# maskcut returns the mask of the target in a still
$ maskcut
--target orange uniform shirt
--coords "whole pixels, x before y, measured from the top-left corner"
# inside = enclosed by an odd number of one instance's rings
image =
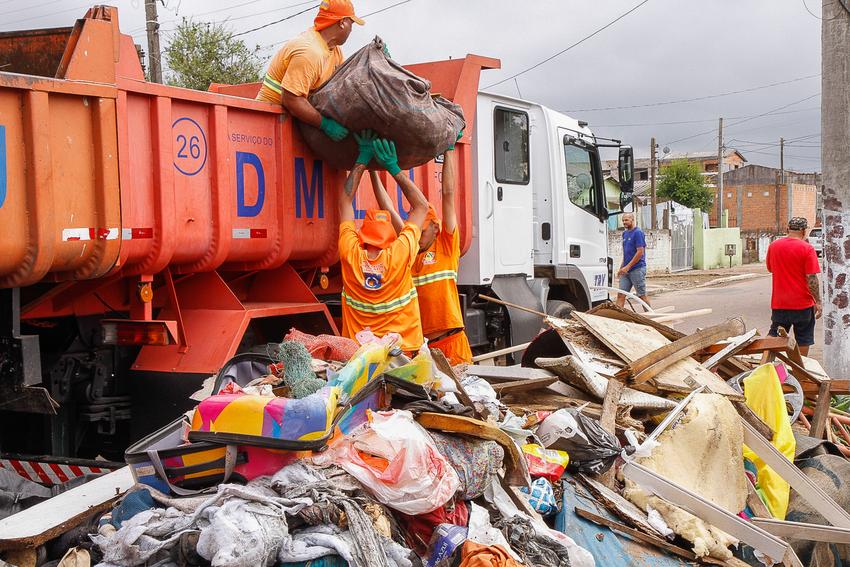
[[[457,227],[453,233],[442,230],[428,250],[418,256],[413,267],[413,280],[417,290],[424,335],[430,335],[464,327],[457,287],[457,274],[460,257],[460,248],[459,231]]]
[[[342,304],[343,325],[342,334],[353,339],[356,333],[368,327],[379,337],[391,332],[399,333],[402,338],[401,348],[407,352],[419,350],[424,341],[420,317],[419,305],[416,300],[417,292],[412,280],[412,267],[416,258],[421,230],[418,226],[407,223],[391,246],[381,251],[376,260],[369,260],[356,231],[354,221],[340,223],[339,240],[340,263],[343,283]]]
[[[283,88],[296,96],[306,96],[326,82],[343,61],[342,49],[338,46],[331,50],[322,36],[314,29],[309,29],[285,44],[275,55],[270,63],[256,100],[280,104]]]

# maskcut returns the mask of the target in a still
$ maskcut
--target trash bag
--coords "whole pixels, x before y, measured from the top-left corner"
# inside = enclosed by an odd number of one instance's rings
[[[531,485],[530,489],[527,487],[521,487],[520,491],[529,495],[528,500],[530,505],[539,513],[543,516],[547,516],[552,514],[557,511],[557,503],[552,485],[546,478],[541,477],[534,480]]]
[[[530,475],[533,477],[541,477],[547,479],[551,482],[558,482],[569,464],[569,456],[566,452],[549,449],[545,449],[541,446],[536,444],[525,444],[521,448],[527,463]]]
[[[332,450],[331,460],[362,483],[379,502],[404,514],[417,515],[434,511],[448,502],[458,490],[460,483],[457,473],[437,448],[425,429],[414,421],[411,413],[403,410],[372,413],[369,425],[359,432],[340,440]]]
[[[430,82],[411,73],[385,55],[383,41],[377,36],[374,41],[351,56],[337,69],[332,78],[309,97],[309,101],[322,115],[338,121],[352,132],[371,129],[381,137],[392,139],[395,143],[401,169],[407,169],[429,162],[455,142],[459,133],[466,127],[461,107],[440,96],[432,96]],[[314,153],[331,166],[340,169],[351,169],[358,154],[357,145],[352,135],[340,142],[334,142],[318,129],[299,122],[302,135]]]
[[[576,408],[565,408],[557,411],[546,418],[539,426],[536,433],[543,445],[548,448],[566,451],[570,458],[568,469],[580,472],[599,474],[608,470],[613,464],[621,451],[620,443],[615,436],[605,431],[597,420],[587,417]]]

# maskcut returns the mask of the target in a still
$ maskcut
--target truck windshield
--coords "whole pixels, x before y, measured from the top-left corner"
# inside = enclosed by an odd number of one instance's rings
[[[593,156],[588,149],[575,144],[567,139],[564,146],[568,197],[572,203],[596,215],[597,207],[596,202],[597,196],[594,179]]]

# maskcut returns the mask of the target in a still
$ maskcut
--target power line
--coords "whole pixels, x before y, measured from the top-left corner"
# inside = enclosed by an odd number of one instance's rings
[[[750,88],[704,96],[651,103],[632,105],[569,110],[566,112],[585,112],[615,110],[640,108],[660,106],[690,102],[699,101],[745,93],[752,92],[764,89],[793,83],[818,77],[822,77],[820,73],[788,80]]]
[[[50,14],[45,14],[26,18],[9,22],[5,22],[1,23],[5,26],[25,22],[59,14],[75,11],[86,9],[91,7],[91,1],[89,3],[72,8],[66,9],[64,10],[51,12]]]
[[[648,0],[643,0],[632,8],[600,28],[564,49],[549,57],[515,74],[483,88],[488,89],[509,81],[532,70],[537,68],[588,40],[637,10],[650,1]]]
[[[808,13],[815,18],[819,20],[820,20],[824,19],[822,17],[817,15],[810,10],[806,2],[806,0],[802,0],[803,5]]]
[[[712,123],[716,122],[717,118],[710,118],[712,119],[692,120],[666,122],[644,123],[616,124],[593,125],[593,127],[597,128],[628,127],[657,126],[691,124],[712,122]],[[797,113],[820,109],[820,107],[811,107],[809,108],[775,113],[776,115]],[[735,117],[730,117],[729,120],[734,120],[742,118],[746,118],[749,116],[737,116]]]
[[[299,15],[312,10],[319,7],[319,4],[315,4],[305,9],[275,21],[241,32],[233,34],[232,37],[236,37],[257,31],[271,26],[293,18]]]

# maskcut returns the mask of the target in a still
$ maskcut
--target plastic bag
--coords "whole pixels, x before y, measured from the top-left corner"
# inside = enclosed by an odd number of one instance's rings
[[[345,404],[372,380],[381,374],[388,365],[390,346],[378,343],[372,343],[361,346],[345,366],[336,375],[328,370],[328,386],[335,386],[340,388],[340,403]]]
[[[416,356],[406,364],[385,371],[385,374],[394,377],[409,381],[427,388],[431,388],[435,383],[434,363],[427,345],[423,345]]]
[[[521,492],[529,495],[528,501],[531,506],[544,517],[557,511],[557,504],[552,485],[546,478],[538,478],[532,482],[530,490],[526,487],[520,487]]]
[[[584,415],[577,409],[565,408],[555,412],[544,420],[537,430],[537,434],[543,445],[548,448],[564,450],[570,455],[570,470],[598,474],[606,471],[612,466],[621,451],[620,443],[615,436],[605,431],[597,421]]]
[[[550,449],[545,449],[541,446],[536,444],[526,444],[521,448],[528,465],[529,473],[532,477],[542,477],[552,482],[556,482],[560,479],[569,463],[569,457],[568,452]]]
[[[743,380],[746,403],[775,433],[771,442],[777,449],[793,462],[795,454],[796,443],[789,420],[783,392],[776,369],[772,364],[764,364]],[[790,485],[777,473],[764,463],[760,457],[746,446],[744,446],[744,458],[753,462],[758,470],[758,485],[765,497],[768,509],[775,518],[785,520],[790,494]]]
[[[363,484],[378,501],[409,516],[428,513],[446,504],[458,490],[460,483],[457,473],[436,447],[424,428],[414,421],[411,413],[403,410],[371,413],[370,423],[358,432],[340,441],[338,447],[334,449],[333,461]]]
[[[400,168],[404,170],[429,162],[455,142],[465,125],[462,107],[440,96],[432,95],[430,82],[417,76],[386,56],[380,37],[352,55],[340,66],[329,80],[309,97],[311,104],[323,115],[337,120],[353,133],[367,128],[372,129],[380,136],[394,140],[397,148]],[[333,168],[346,170],[352,167],[358,154],[357,145],[352,135],[340,142],[334,142],[318,129],[299,122],[304,139],[313,151]]]

